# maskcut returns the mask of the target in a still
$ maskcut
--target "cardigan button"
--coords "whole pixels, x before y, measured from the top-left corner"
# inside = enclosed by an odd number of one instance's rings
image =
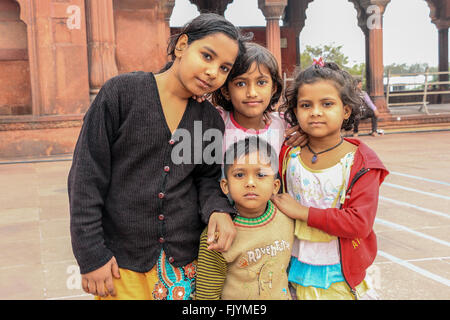
[[[165,194],[161,192],[158,194],[158,198],[161,199],[163,199],[165,196]]]
[[[161,244],[165,242],[165,239],[162,237],[161,236],[158,240],[160,244],[161,242]]]
[[[165,172],[169,172],[170,171],[170,167],[169,166],[165,166],[164,169]]]
[[[170,141],[169,139],[169,144],[172,145],[176,142],[172,139]]]
[[[175,261],[173,257],[169,257],[168,259],[169,263],[173,263]]]
[[[158,219],[161,221],[162,221],[166,218],[165,217],[163,214],[159,214],[161,215],[158,215]]]

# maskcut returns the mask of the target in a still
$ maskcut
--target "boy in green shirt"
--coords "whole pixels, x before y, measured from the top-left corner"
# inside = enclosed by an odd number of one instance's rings
[[[207,250],[207,229],[201,236],[197,270],[196,295],[196,300],[261,300],[265,299],[276,300],[291,299],[288,286],[288,282],[286,270],[289,264],[294,234],[294,221],[278,210],[270,200],[271,196],[277,193],[280,187],[280,180],[276,178],[278,163],[277,154],[268,143],[256,136],[252,136],[237,142],[228,149],[224,156],[224,172],[225,176],[221,181],[221,190],[234,201],[238,214],[234,221],[237,233],[231,248],[226,252]]]

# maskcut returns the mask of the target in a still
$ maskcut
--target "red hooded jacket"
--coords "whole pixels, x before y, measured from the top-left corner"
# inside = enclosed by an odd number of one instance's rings
[[[341,208],[335,208],[321,209],[310,207],[307,224],[339,238],[341,264],[343,276],[354,294],[356,286],[364,280],[367,268],[373,263],[377,253],[377,242],[373,227],[378,204],[379,187],[389,173],[373,150],[359,140],[346,138],[346,141],[358,146],[351,171],[345,201]],[[283,174],[283,163],[291,148],[284,145],[280,153],[280,174],[284,186],[286,186],[286,178]]]

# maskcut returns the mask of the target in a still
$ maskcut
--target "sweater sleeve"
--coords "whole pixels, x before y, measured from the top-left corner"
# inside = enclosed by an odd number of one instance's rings
[[[208,250],[207,237],[207,227],[201,235],[197,269],[196,284],[196,300],[220,300],[227,273],[227,264],[222,254],[214,250]]]
[[[342,209],[335,208],[321,209],[309,207],[308,226],[316,228],[334,236],[346,238],[366,238],[370,233],[373,227],[377,209],[379,193],[379,189],[381,178],[381,170],[373,169],[361,177],[355,184],[352,191],[350,199],[346,200],[349,203]]]
[[[111,153],[110,149],[113,139],[113,126],[111,108],[114,104],[108,96],[105,84],[86,113],[83,124],[74,152],[72,165],[68,177],[68,188],[70,211],[70,229],[73,252],[78,263],[82,274],[93,271],[104,265],[112,258],[113,254],[105,245],[103,236],[102,219],[105,198],[109,188],[111,165]]]
[[[223,212],[230,213],[233,217],[236,213],[235,209],[230,204],[227,198],[223,193],[220,187],[220,181],[222,174],[221,164],[222,150],[222,143],[224,128],[224,123],[218,114],[214,114],[209,117],[213,119],[212,125],[208,128],[212,129],[217,133],[206,148],[202,151],[204,152],[202,164],[197,165],[194,173],[195,177],[195,184],[198,191],[198,195],[201,211],[201,220],[207,225],[210,217],[213,212]],[[205,132],[205,137],[208,130],[207,128]],[[216,113],[218,111],[212,110]]]

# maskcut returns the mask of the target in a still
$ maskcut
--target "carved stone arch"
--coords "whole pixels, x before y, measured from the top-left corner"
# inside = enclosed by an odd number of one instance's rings
[[[380,8],[381,12],[380,10],[381,15],[383,15],[385,11],[387,6],[390,2],[392,0],[347,0],[353,4],[357,13],[358,25],[362,30],[364,34],[367,34],[368,30],[367,23],[369,16],[367,15],[367,11],[369,7],[373,5],[376,5]]]
[[[358,25],[362,30],[365,34],[367,31],[366,23],[367,19],[367,16],[366,11],[360,4],[358,0],[349,0],[349,2],[353,3],[354,7],[357,12],[357,21]]]
[[[447,12],[449,11],[448,5],[449,6],[448,2],[444,3],[443,1],[433,0],[425,0],[428,5],[430,9],[430,15],[431,22],[435,24],[438,29],[439,30],[443,29],[448,28],[450,27],[450,16],[447,16]]]
[[[24,22],[24,23],[28,25],[30,21],[28,13],[28,7],[25,0],[12,0],[15,2],[19,5],[20,15],[20,20]]]
[[[436,18],[437,14],[437,9],[435,3],[431,1],[427,1],[425,0],[428,5],[430,9],[430,17],[432,21]]]
[[[307,18],[306,13],[310,3],[314,0],[289,0],[287,6],[285,10],[285,14],[283,17],[283,24],[288,25],[293,28],[299,33],[300,33],[303,28],[305,24]]]

